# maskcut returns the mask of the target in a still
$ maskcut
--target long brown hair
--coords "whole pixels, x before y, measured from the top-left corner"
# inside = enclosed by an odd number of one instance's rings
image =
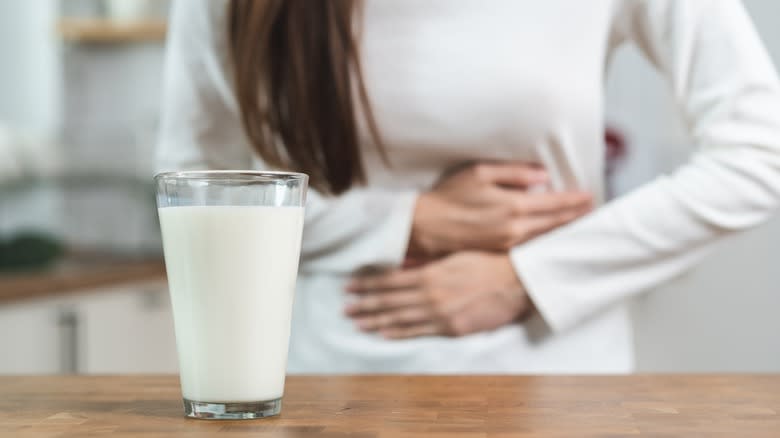
[[[378,131],[371,114],[360,66],[354,17],[360,9],[361,0],[230,0],[228,17],[228,40],[234,75],[234,85],[243,125],[250,142],[266,163],[274,167],[298,170],[309,174],[311,185],[324,193],[340,194],[356,183],[366,181],[361,156],[356,103],[360,107],[369,132],[384,158]],[[353,101],[353,92],[357,92],[358,100]]]

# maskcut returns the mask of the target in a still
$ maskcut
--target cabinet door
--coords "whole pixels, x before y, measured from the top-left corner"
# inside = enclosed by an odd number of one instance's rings
[[[61,343],[63,336],[71,333],[68,328],[61,331],[59,325],[60,321],[68,322],[61,316],[68,315],[69,310],[60,306],[58,303],[49,301],[34,301],[0,306],[0,374],[48,374],[66,371],[62,368],[68,366],[72,363],[72,358],[68,357],[70,350],[63,350]]]
[[[102,374],[125,373],[174,373],[178,371],[172,313],[166,284],[161,282],[125,286],[118,288],[85,295],[79,304],[80,351],[79,356],[80,372]]]

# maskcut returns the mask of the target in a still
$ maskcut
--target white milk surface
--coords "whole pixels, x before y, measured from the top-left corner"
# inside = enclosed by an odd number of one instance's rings
[[[266,401],[281,397],[283,393],[293,299],[299,258],[303,221],[303,207],[229,206],[160,207],[159,212],[169,284],[173,308],[182,390],[184,398],[205,402],[231,402]]]

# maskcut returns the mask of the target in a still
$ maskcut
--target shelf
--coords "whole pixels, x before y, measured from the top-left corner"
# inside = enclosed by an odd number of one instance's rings
[[[101,19],[62,18],[57,22],[57,32],[64,41],[79,43],[95,43],[102,44],[164,41],[167,27],[165,20],[148,20],[132,22],[121,22]]]

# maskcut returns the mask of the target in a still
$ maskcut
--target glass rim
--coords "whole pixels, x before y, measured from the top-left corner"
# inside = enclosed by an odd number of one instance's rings
[[[307,182],[309,177],[307,174],[298,172],[276,171],[238,170],[189,170],[185,171],[166,171],[157,173],[154,177],[155,182],[169,179],[182,180],[225,180],[248,181],[258,181],[271,179],[300,181]]]

